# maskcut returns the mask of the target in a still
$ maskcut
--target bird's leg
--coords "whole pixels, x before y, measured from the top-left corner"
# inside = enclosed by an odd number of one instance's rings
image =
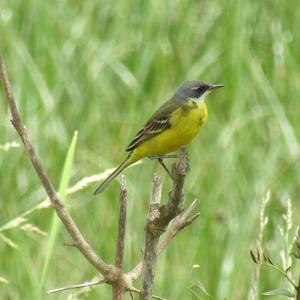
[[[163,159],[168,158],[177,158],[177,154],[162,154],[164,155],[154,156],[149,156],[148,158],[152,160],[156,160],[157,159],[159,163],[160,163],[164,170],[165,170],[172,180],[173,180],[173,179],[172,175],[170,171],[163,161]]]
[[[149,159],[153,160],[157,159],[160,160],[158,159],[173,158],[177,158],[177,154],[163,154],[165,155],[153,156],[149,156]]]
[[[173,179],[172,175],[170,171],[164,163],[162,158],[157,158],[158,161],[167,173],[171,178],[173,181]]]

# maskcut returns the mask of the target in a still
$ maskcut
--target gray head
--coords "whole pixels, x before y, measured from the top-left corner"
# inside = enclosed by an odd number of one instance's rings
[[[209,84],[201,81],[191,80],[193,81],[188,81],[186,82],[177,89],[174,95],[175,100],[176,99],[186,99],[186,100],[191,98],[196,99],[198,99],[205,94],[215,89],[223,87],[223,85],[221,84]]]

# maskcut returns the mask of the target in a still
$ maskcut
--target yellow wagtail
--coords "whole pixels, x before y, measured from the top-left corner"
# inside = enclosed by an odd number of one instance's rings
[[[171,99],[163,104],[152,116],[139,132],[136,135],[126,149],[129,154],[125,161],[110,175],[104,181],[96,190],[95,194],[100,193],[108,186],[110,182],[126,168],[137,161],[145,157],[157,157],[165,169],[166,168],[162,161],[164,155],[179,149],[180,147],[185,146],[192,141],[208,118],[208,110],[205,101],[205,95],[212,90],[223,87],[221,84],[216,85],[212,84],[208,84],[200,81],[188,81],[179,87]]]

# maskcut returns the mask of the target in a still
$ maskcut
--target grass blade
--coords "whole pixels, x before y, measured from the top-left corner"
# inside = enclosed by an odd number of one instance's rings
[[[64,165],[60,183],[59,188],[59,196],[61,201],[64,202],[66,194],[66,191],[69,185],[71,174],[75,153],[77,141],[77,137],[78,135],[76,130],[75,132],[70,145],[67,154]],[[41,278],[39,291],[41,292],[45,281],[45,277],[48,269],[50,260],[53,254],[54,246],[59,227],[59,220],[55,213],[54,213],[47,246],[47,250],[46,257],[44,262],[42,274]]]

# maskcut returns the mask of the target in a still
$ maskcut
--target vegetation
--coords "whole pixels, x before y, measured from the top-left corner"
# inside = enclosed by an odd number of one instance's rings
[[[191,170],[186,180],[185,193],[188,204],[198,197],[201,203],[199,219],[176,238],[158,260],[154,293],[169,299],[247,299],[255,285],[258,299],[265,298],[261,294],[276,288],[289,288],[286,280],[280,273],[267,270],[262,266],[256,283],[257,266],[253,262],[248,251],[256,249],[258,240],[275,265],[296,264],[292,269],[297,279],[300,264],[290,256],[300,213],[298,202],[300,176],[299,172],[300,144],[299,122],[300,106],[300,89],[299,30],[300,8],[297,1],[220,1],[215,0],[207,1],[72,1],[2,0],[0,4],[0,24],[1,48],[20,110],[35,146],[57,188],[65,189],[66,178],[62,177],[64,164],[74,132],[79,131],[69,187],[84,178],[118,165],[125,157],[124,148],[143,123],[161,102],[165,101],[179,84],[188,79],[200,79],[213,83],[223,83],[225,88],[209,96],[209,121],[199,136],[189,148]],[[50,288],[75,284],[91,279],[97,275],[76,250],[62,245],[70,240],[66,231],[53,220],[54,212],[50,209],[37,209],[37,205],[45,199],[45,194],[21,147],[17,147],[18,137],[9,122],[9,116],[1,88],[0,95],[0,202],[0,299],[66,299],[70,293],[66,292],[52,296],[45,293]],[[119,186],[116,181],[100,197],[91,195],[98,183],[91,183],[75,193],[66,195],[66,203],[85,236],[107,261],[113,262],[117,231]],[[135,166],[125,172],[128,184],[128,237],[126,241],[124,268],[128,268],[140,260],[144,234],[143,227],[153,172],[161,170],[153,161],[145,160],[143,164]],[[110,289],[104,285],[80,295],[77,299],[94,299],[98,294],[103,299],[109,299]],[[263,205],[269,222],[261,229],[261,209]],[[172,183],[166,176],[162,195],[166,197]],[[270,199],[267,205],[262,203],[269,189]],[[23,212],[31,212],[22,219]]]

